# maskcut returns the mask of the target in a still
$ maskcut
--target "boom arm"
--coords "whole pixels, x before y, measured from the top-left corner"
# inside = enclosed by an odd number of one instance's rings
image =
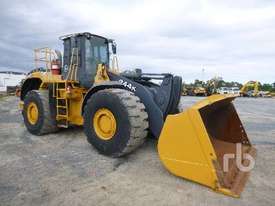
[[[246,83],[242,86],[242,87],[240,91],[242,95],[243,93],[244,97],[245,95],[246,97],[248,90],[249,92],[251,87],[253,91],[253,96],[257,96],[259,92],[259,87],[260,83],[257,81],[250,81]]]

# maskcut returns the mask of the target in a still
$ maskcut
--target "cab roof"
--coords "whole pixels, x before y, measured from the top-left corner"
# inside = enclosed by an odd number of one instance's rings
[[[111,39],[109,39],[105,37],[98,35],[87,32],[83,32],[81,33],[76,33],[64,35],[59,37],[60,40],[64,40],[68,39],[72,37],[85,36],[88,38],[93,37],[97,37],[105,39],[110,42],[110,41],[114,41]]]

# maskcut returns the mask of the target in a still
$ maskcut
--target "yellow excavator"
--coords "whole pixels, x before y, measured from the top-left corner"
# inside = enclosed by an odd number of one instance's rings
[[[257,81],[249,81],[243,85],[240,91],[240,96],[247,97],[255,97],[259,96],[259,91],[260,83]]]
[[[250,172],[240,170],[236,158],[245,154],[254,157],[256,152],[249,140],[232,102],[234,97],[218,95],[211,96],[197,103],[183,112],[179,112],[178,107],[181,95],[182,79],[169,73],[156,74],[152,73],[143,73],[140,69],[122,72],[118,70],[115,40],[86,32],[61,36],[64,46],[63,58],[60,52],[47,48],[35,49],[35,56],[36,68],[29,73],[21,88],[20,97],[20,106],[27,131],[35,135],[42,135],[54,132],[58,132],[59,128],[65,128],[75,125],[83,126],[88,142],[102,154],[114,157],[124,156],[133,151],[143,144],[149,134],[158,138],[158,152],[162,163],[171,173],[207,186],[218,192],[233,196],[238,197],[243,189]],[[227,154],[232,156],[227,166],[224,163],[224,157]],[[240,155],[236,151],[236,145],[241,145],[243,149]],[[245,166],[249,163],[245,158],[240,163]],[[157,85],[154,80],[162,81]],[[39,67],[44,63],[45,67]]]

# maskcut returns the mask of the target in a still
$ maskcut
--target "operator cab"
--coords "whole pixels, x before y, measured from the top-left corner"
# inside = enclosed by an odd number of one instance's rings
[[[80,33],[72,34],[60,37],[61,40],[63,40],[64,48],[63,63],[63,67],[61,73],[64,79],[68,74],[69,70],[72,65],[75,64],[77,68],[77,72],[76,79],[82,87],[90,88],[93,85],[95,76],[97,71],[98,64],[105,64],[109,69],[110,59],[110,55],[116,54],[116,45],[114,40],[108,39],[104,37],[86,32],[84,33]]]

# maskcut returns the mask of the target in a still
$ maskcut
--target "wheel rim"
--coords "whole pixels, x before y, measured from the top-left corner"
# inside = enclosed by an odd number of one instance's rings
[[[107,140],[111,139],[114,135],[115,134],[117,125],[116,124],[116,120],[113,114],[109,109],[103,108],[104,109],[99,109],[95,114],[93,120],[93,125],[96,133],[99,138],[103,140]]]
[[[33,102],[32,102],[28,105],[27,109],[27,113],[28,121],[31,122],[29,123],[33,125],[37,122],[38,118],[38,113],[39,115],[37,105]]]

